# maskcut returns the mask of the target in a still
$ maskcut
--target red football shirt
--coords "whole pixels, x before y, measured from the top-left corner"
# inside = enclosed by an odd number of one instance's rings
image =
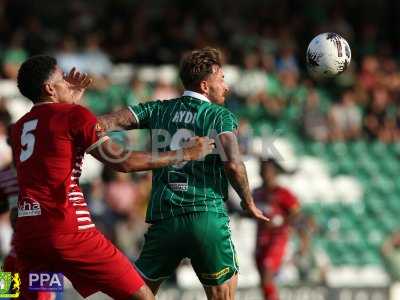
[[[271,190],[268,190],[264,187],[257,188],[253,194],[256,206],[268,217],[269,217],[273,226],[260,222],[258,225],[257,236],[258,244],[268,243],[271,238],[282,237],[282,239],[286,239],[289,231],[289,226],[286,222],[291,210],[299,207],[299,203],[295,196],[288,190],[278,186]]]
[[[90,230],[96,227],[93,223],[83,194],[79,186],[79,179],[85,150],[100,140],[96,131],[96,117],[88,110],[80,105],[55,103],[42,103],[34,106],[31,111],[22,117],[15,125],[12,130],[12,140],[14,156],[20,190],[18,201],[18,215],[16,227],[17,239],[52,235],[58,233],[72,233],[84,230]]]

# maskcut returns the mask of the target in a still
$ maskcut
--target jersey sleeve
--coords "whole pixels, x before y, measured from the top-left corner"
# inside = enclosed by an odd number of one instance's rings
[[[150,121],[154,114],[157,113],[161,101],[150,101],[152,102],[143,103],[133,106],[128,106],[128,107],[136,119],[138,123],[138,128],[145,128],[149,129],[151,127],[150,125]]]
[[[238,127],[238,123],[237,119],[233,113],[228,110],[224,108],[224,109],[217,113],[215,122],[213,125],[213,129],[219,134],[227,132],[231,132],[235,133]]]
[[[70,133],[74,141],[77,145],[81,147],[87,152],[93,149],[97,144],[103,140],[102,135],[103,132],[96,126],[97,120],[96,116],[91,112],[83,106],[77,105],[70,111],[69,122],[70,129]]]
[[[299,203],[297,199],[289,190],[285,190],[282,194],[281,200],[281,204],[284,208],[288,212],[294,209],[300,208],[299,207]]]

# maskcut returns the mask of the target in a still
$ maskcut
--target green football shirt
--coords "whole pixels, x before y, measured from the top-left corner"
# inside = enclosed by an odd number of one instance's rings
[[[151,199],[147,211],[146,222],[152,222],[191,212],[207,211],[226,214],[224,201],[227,197],[228,185],[221,158],[217,150],[200,161],[193,161],[153,170]],[[193,136],[208,136],[213,137],[224,132],[235,132],[238,125],[236,117],[225,107],[211,103],[207,98],[200,94],[186,90],[182,97],[164,101],[154,101],[129,107],[139,123],[139,128],[146,128],[151,130],[153,152],[157,149],[162,152],[181,148],[183,143]]]

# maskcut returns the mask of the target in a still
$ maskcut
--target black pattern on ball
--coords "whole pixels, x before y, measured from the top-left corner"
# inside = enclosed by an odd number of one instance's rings
[[[350,50],[349,46],[347,45],[345,45],[345,51],[346,57],[350,58],[351,53]]]
[[[329,34],[328,32],[326,39],[329,40],[333,41],[340,40],[341,38],[341,36],[340,35],[336,33],[330,32]]]
[[[326,39],[329,40],[335,44],[337,51],[337,55],[338,57],[342,57],[342,46],[341,42],[342,38],[339,34],[333,33],[328,33]]]
[[[349,64],[347,60],[343,61],[345,62],[338,62],[338,74],[340,74],[344,72],[347,68]]]
[[[316,67],[319,66],[319,61],[322,55],[322,54],[308,50],[307,53],[307,60],[308,64],[312,67]]]

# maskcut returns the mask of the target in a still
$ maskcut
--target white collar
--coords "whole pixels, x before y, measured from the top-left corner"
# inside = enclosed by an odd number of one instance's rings
[[[36,106],[34,107],[39,106],[46,104],[53,104],[56,102],[47,101],[45,102],[39,102],[34,104],[33,106]]]
[[[201,94],[193,91],[186,90],[185,92],[184,90],[183,96],[187,96],[198,99],[203,101],[210,102],[211,102],[208,98]]]

